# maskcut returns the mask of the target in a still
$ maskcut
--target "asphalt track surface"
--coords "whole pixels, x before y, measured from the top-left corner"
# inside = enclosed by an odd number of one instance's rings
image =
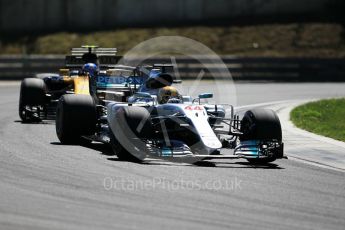
[[[18,121],[17,108],[20,87],[16,84],[0,84],[0,229],[233,229],[345,229],[345,172],[324,168],[289,159],[278,160],[269,166],[255,167],[244,160],[218,160],[198,166],[157,161],[151,161],[141,164],[118,161],[108,148],[100,144],[93,144],[89,146],[66,146],[60,145],[56,136],[54,123],[49,121],[42,124],[23,124]],[[237,105],[243,105],[286,100],[337,97],[345,95],[345,84],[324,84],[236,83]],[[197,89],[210,91],[210,85],[204,81]]]

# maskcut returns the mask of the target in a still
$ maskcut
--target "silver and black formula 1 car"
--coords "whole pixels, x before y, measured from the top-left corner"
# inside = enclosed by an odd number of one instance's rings
[[[283,157],[282,131],[279,119],[274,110],[256,109],[247,111],[241,120],[234,112],[234,108],[230,105],[213,105],[202,102],[213,96],[209,93],[201,94],[197,99],[181,95],[177,98],[168,98],[163,104],[159,99],[158,91],[173,84],[173,79],[171,75],[160,71],[163,69],[156,66],[138,78],[125,77],[112,74],[108,82],[117,82],[119,78],[126,82],[135,80],[139,86],[136,92],[125,101],[103,100],[96,99],[90,95],[62,95],[57,108],[56,127],[57,135],[61,142],[66,144],[73,143],[78,143],[85,139],[110,144],[119,159],[131,161],[143,161],[146,157],[163,159],[175,161],[196,162],[208,159],[237,158],[244,158],[253,163],[267,163]],[[233,153],[224,155],[222,153],[224,148],[233,149]],[[111,93],[103,89],[105,94]]]

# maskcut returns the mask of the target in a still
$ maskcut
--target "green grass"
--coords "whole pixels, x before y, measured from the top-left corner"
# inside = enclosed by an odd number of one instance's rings
[[[159,36],[168,35],[173,35],[184,36],[198,41],[204,44],[219,54],[228,54],[242,56],[262,56],[285,57],[293,56],[296,57],[345,57],[345,30],[343,25],[335,23],[294,23],[290,24],[275,24],[244,26],[225,26],[211,27],[199,26],[175,28],[139,28],[117,29],[107,31],[83,33],[62,32],[37,36],[27,36],[14,38],[0,35],[0,54],[19,54],[23,53],[34,54],[64,54],[68,53],[71,47],[78,47],[84,44],[95,44],[104,47],[118,47],[120,56],[136,45],[145,40]]]
[[[291,111],[291,119],[294,124],[298,127],[314,133],[329,137],[338,140],[345,142],[345,99],[331,99],[327,100],[323,100],[315,102],[308,103],[304,105],[298,107]]]

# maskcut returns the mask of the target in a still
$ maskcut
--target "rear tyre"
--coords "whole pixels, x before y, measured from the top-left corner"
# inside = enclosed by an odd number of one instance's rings
[[[90,95],[81,95],[72,94],[68,95],[63,95],[60,99],[58,103],[56,114],[56,132],[59,139],[62,144],[83,144],[87,142],[82,136],[92,135],[95,134],[96,128],[97,118],[96,107],[95,103],[93,99]]]
[[[43,108],[45,105],[47,100],[46,93],[46,86],[43,80],[42,79],[32,78],[27,78],[22,81],[20,90],[19,107],[19,116],[23,122],[28,122],[40,120],[39,115],[40,114],[36,114],[36,116],[33,116],[33,113],[29,113],[26,109],[26,107],[28,107],[32,109],[33,107],[38,108]]]
[[[282,131],[280,121],[277,115],[273,110],[265,109],[254,109],[246,112],[241,122],[241,131],[243,134],[240,138],[241,141],[252,140],[275,140],[281,143],[282,141]],[[275,161],[277,159],[277,155],[275,153],[272,157],[257,159],[247,159],[250,163],[259,164],[264,164]]]
[[[146,153],[146,144],[142,139],[148,138],[152,137],[152,127],[151,123],[150,114],[146,108],[140,107],[126,107],[128,106],[120,108],[115,114],[115,117],[113,118],[114,124],[110,125],[112,133],[111,136],[111,145],[113,150],[117,156],[120,160],[141,163],[145,157]]]

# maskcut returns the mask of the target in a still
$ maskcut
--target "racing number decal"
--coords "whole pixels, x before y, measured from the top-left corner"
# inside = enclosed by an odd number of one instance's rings
[[[204,109],[203,108],[202,106],[187,106],[186,105],[185,110],[196,110],[200,111]]]

